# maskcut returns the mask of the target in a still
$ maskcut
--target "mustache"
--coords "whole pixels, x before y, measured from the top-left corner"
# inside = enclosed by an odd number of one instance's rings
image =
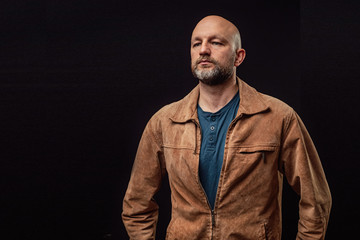
[[[197,61],[196,59],[196,64],[199,64],[200,62],[205,60],[206,61],[210,62],[214,64],[218,64],[216,63],[218,62],[213,59],[209,57],[205,56],[206,57],[200,57]]]

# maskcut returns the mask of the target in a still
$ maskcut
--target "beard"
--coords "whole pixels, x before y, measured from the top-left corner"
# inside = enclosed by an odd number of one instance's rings
[[[195,78],[196,78],[204,84],[212,86],[221,84],[227,81],[232,76],[234,71],[233,67],[234,67],[233,63],[235,59],[235,54],[226,64],[225,66],[221,66],[217,61],[209,57],[205,57],[199,58],[193,66],[192,71],[193,74]],[[205,60],[209,61],[215,65],[215,67],[211,69],[204,67],[206,68],[199,68],[199,64],[201,60]]]

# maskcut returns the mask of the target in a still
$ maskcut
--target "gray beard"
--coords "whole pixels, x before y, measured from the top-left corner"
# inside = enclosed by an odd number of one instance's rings
[[[192,72],[195,78],[196,78],[203,83],[210,86],[219,85],[227,81],[233,75],[234,71],[232,63],[234,61],[235,57],[234,55],[231,60],[228,62],[227,66],[222,67],[214,60],[211,61],[216,65],[213,69],[206,69],[208,68],[200,69],[199,70],[198,65],[195,65],[195,67]]]
[[[233,68],[231,67],[227,68],[222,68],[218,65],[216,65],[215,68],[211,69],[199,69],[196,67],[193,72],[194,77],[196,78],[205,84],[210,85],[212,86],[221,84],[225,82],[231,77],[233,73]]]

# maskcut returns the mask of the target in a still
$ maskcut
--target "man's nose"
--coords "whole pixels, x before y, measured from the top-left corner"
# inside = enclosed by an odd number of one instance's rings
[[[210,55],[211,52],[207,42],[203,42],[201,46],[199,54],[202,55]]]

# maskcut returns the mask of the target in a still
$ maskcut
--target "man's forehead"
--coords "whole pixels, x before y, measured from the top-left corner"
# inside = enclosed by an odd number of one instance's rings
[[[193,31],[192,36],[192,40],[196,38],[210,37],[214,37],[214,36],[223,38],[227,38],[233,35],[236,28],[232,23],[223,18],[215,16],[211,16],[203,19],[197,24]]]

